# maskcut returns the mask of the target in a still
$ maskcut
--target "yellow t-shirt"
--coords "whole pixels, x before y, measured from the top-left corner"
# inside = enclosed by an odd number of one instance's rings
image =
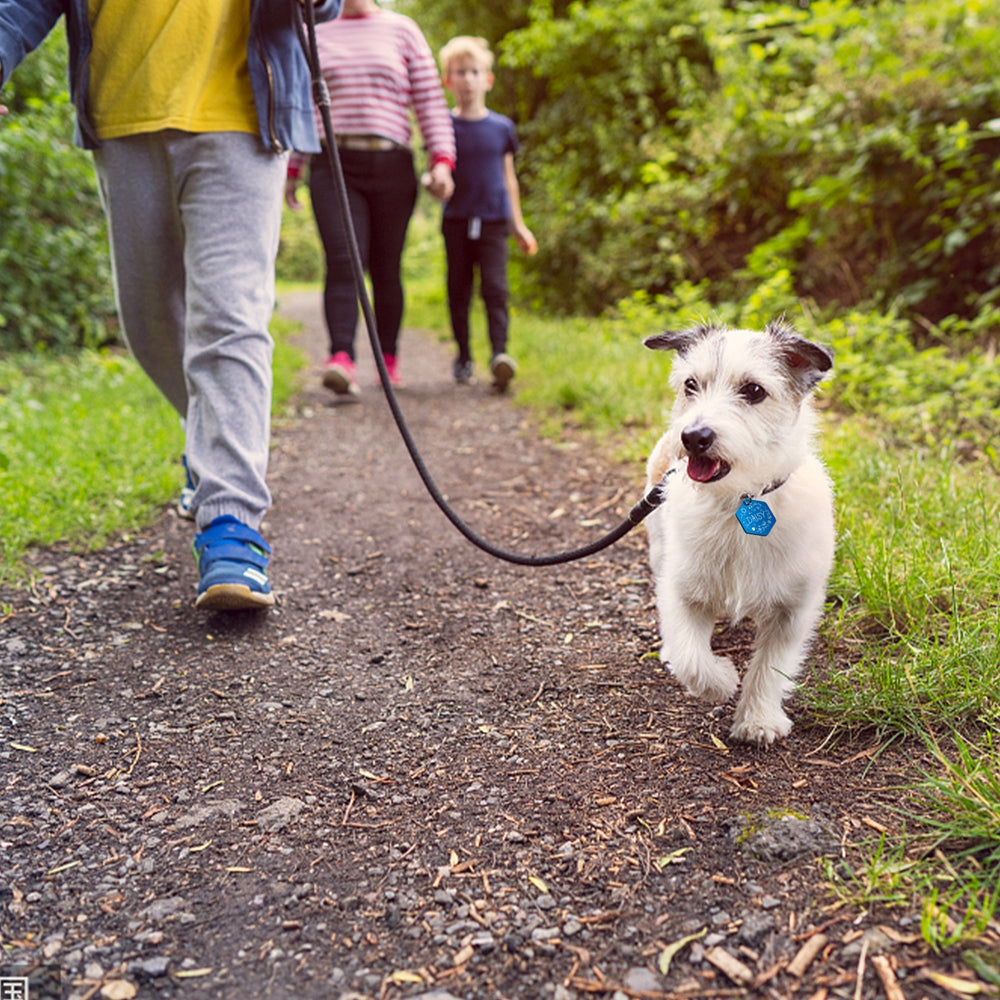
[[[94,47],[89,62],[88,107],[101,140],[167,129],[195,132],[220,131],[258,132],[258,125],[247,64],[249,0],[94,0],[88,0]]]

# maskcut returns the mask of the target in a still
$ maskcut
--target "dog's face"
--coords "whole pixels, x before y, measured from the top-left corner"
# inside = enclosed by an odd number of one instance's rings
[[[687,461],[687,476],[699,484],[717,484],[724,491],[753,494],[786,476],[806,457],[812,432],[811,407],[807,404],[813,389],[833,364],[830,349],[802,338],[786,323],[776,320],[760,331],[706,325],[679,332],[668,331],[644,340],[647,348],[678,351],[670,377],[676,396],[668,434],[673,455]]]

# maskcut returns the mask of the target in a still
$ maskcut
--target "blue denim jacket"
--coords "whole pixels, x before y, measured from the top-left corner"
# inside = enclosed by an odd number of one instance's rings
[[[249,69],[263,145],[275,152],[290,150],[315,153],[320,149],[315,129],[310,78],[307,62],[294,27],[292,5],[300,0],[248,0],[251,11],[251,29],[248,50]],[[86,148],[95,148],[100,144],[87,113],[88,62],[93,42],[88,17],[88,0],[0,0],[0,86],[10,75],[26,54],[40,44],[59,18],[65,13],[69,50],[69,85],[77,115],[76,142]],[[330,20],[338,15],[342,0],[320,0],[314,7],[316,21]]]

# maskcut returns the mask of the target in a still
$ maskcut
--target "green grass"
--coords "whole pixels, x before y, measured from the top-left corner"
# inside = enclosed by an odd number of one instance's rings
[[[860,844],[852,862],[830,867],[833,891],[862,905],[910,905],[922,900],[924,937],[936,948],[975,938],[996,914],[1000,889],[1000,750],[991,737],[1000,719],[1000,496],[996,448],[1000,416],[995,364],[990,354],[922,354],[909,347],[894,317],[854,314],[823,319],[805,311],[791,318],[804,333],[835,344],[838,360],[834,380],[820,393],[823,449],[837,492],[838,548],[814,676],[802,687],[800,724],[821,726],[833,742],[875,737],[884,742],[905,741],[926,764],[903,786],[894,834]],[[15,356],[0,363],[0,581],[24,581],[23,556],[29,546],[63,544],[79,549],[95,547],[150,522],[178,493],[182,439],[178,420],[127,355],[89,353],[69,359]],[[640,342],[648,334],[700,318],[701,289],[681,286],[669,300],[624,302],[604,319],[553,318],[513,305],[510,349],[521,365],[511,402],[528,409],[546,434],[585,434],[611,458],[632,464],[635,497],[642,492],[644,458],[667,419],[669,355],[645,351]],[[437,206],[423,200],[411,228],[405,265],[408,324],[449,340]],[[712,317],[751,326],[767,319],[788,296],[780,275],[744,303],[713,310]],[[276,318],[275,411],[279,415],[296,388],[302,360],[287,343],[288,323]],[[297,217],[291,232],[298,278],[319,250],[307,219]],[[487,351],[482,308],[473,315],[473,349],[482,364]],[[979,953],[970,954],[970,968],[991,969]],[[511,270],[532,266],[528,259],[515,259]],[[961,379],[942,379],[948,365]]]
[[[828,640],[839,643],[851,656],[850,672],[823,672],[803,691],[814,712],[827,723],[848,731],[873,730],[888,738],[921,734],[947,721],[959,727],[991,727],[1000,721],[1000,666],[998,592],[1000,585],[1000,548],[995,527],[1000,523],[1000,498],[995,475],[981,465],[964,464],[951,455],[925,456],[882,448],[844,426],[835,433],[827,456],[838,490],[838,556],[828,590],[837,608],[827,627]]]
[[[13,355],[0,359],[0,539],[0,582],[24,582],[28,576],[22,559],[29,548],[63,544],[75,550],[96,549],[151,522],[177,495],[184,478],[179,458],[184,446],[179,418],[129,356],[121,351],[85,351],[73,356]],[[277,317],[272,326],[276,342],[274,368],[274,412],[279,414],[297,387],[302,355],[285,342],[291,324]]]
[[[182,479],[178,458],[183,447],[179,421],[130,359],[118,354],[86,352],[73,357],[12,356],[0,363],[0,536],[4,539],[0,575],[6,579],[23,577],[19,561],[28,547],[66,542],[76,547],[98,547],[113,536],[147,523]]]

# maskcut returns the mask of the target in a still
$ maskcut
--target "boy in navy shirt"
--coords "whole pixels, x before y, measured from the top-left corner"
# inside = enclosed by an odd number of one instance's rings
[[[530,255],[537,251],[537,242],[522,218],[514,158],[519,146],[512,120],[486,108],[486,96],[493,84],[493,55],[485,39],[461,35],[449,41],[440,52],[443,80],[456,102],[452,113],[457,153],[453,195],[445,204],[442,222],[447,261],[447,291],[452,330],[459,352],[453,363],[453,376],[458,383],[470,382],[473,368],[469,342],[469,317],[475,270],[478,266],[481,294],[485,305],[492,355],[490,368],[494,386],[503,393],[517,368],[507,351],[508,314],[508,237],[512,232],[523,251]]]

